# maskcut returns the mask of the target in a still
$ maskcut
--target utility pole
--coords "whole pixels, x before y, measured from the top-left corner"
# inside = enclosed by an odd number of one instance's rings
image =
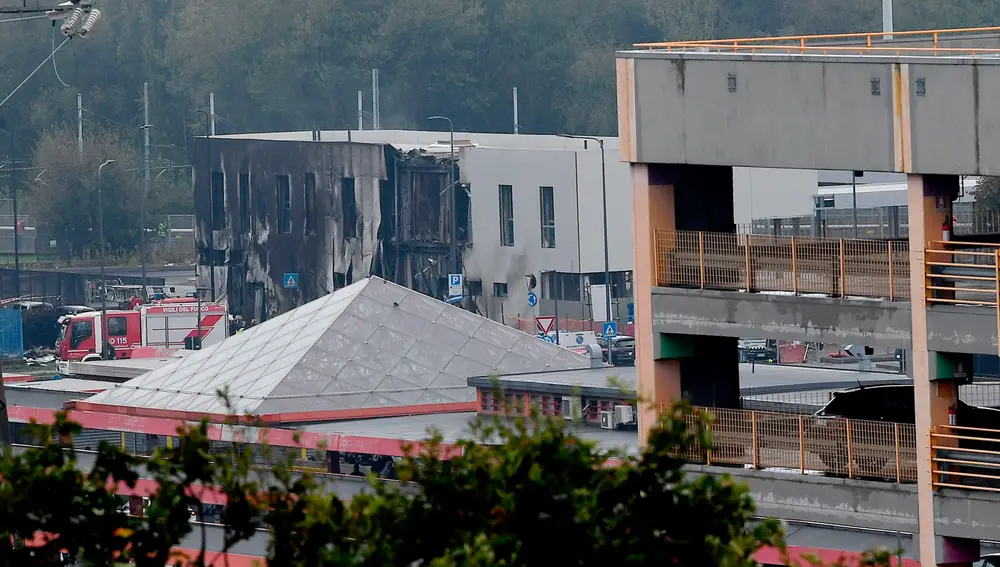
[[[379,76],[379,70],[375,67],[372,71],[373,110],[373,130],[378,130],[381,128],[380,117],[380,109]]]
[[[144,82],[143,87],[144,113],[144,123],[142,127],[144,134],[144,180],[140,204],[140,260],[142,287],[140,297],[145,301],[147,297],[146,255],[145,236],[146,231],[145,218],[145,208],[150,186],[150,130],[152,126],[149,122],[149,111],[148,82]]]
[[[209,100],[210,128],[210,136],[216,136],[216,119],[215,96],[213,91],[209,96]]]
[[[19,248],[18,197],[17,179],[14,146],[15,141],[12,127],[8,123],[8,133],[10,138],[11,154],[11,182],[13,217],[13,236],[14,252],[15,274],[15,297],[20,297],[21,283]]]
[[[892,31],[894,31],[893,26],[893,9],[892,0],[882,0],[882,7],[883,33],[885,34],[882,39],[891,40],[893,39]]]
[[[518,92],[518,88],[513,86],[513,108],[514,130],[514,134],[519,134],[519,115]]]
[[[363,132],[363,90],[358,90],[357,107],[358,130]]]
[[[98,183],[99,231],[98,237],[100,241],[100,268],[101,290],[101,338],[102,342],[100,346],[101,350],[101,358],[105,360],[109,353],[107,334],[107,306],[106,302],[107,296],[105,270],[105,250],[104,227],[103,192],[103,187],[102,174],[103,168],[117,161],[112,159],[107,159],[99,166],[97,174]]]
[[[77,134],[78,152],[82,163],[83,155],[83,116],[82,97],[82,93],[78,93],[77,98]]]

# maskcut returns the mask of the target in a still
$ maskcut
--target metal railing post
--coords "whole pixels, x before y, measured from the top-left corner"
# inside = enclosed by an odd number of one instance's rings
[[[804,416],[799,415],[799,438],[800,460],[800,468],[801,474],[805,474],[805,439]]]
[[[996,250],[994,256],[995,266],[995,280],[994,282],[996,290],[996,310],[998,337],[998,353],[1000,353],[1000,249]]]
[[[854,475],[853,450],[851,419],[846,419],[847,448],[848,456],[848,477],[853,479]]]
[[[706,278],[705,253],[704,238],[704,232],[700,230],[698,234],[699,240],[699,255],[700,277],[700,288],[705,290]]]
[[[839,245],[840,267],[840,294],[841,298],[846,298],[846,264],[845,241],[844,239],[840,239]]]
[[[899,423],[895,423],[894,426],[895,448],[896,464],[896,469],[897,483],[902,483],[901,464],[901,452],[900,431],[900,427]]]
[[[754,411],[751,412],[752,436],[752,458],[753,460],[752,465],[755,470],[759,469],[759,448],[757,422],[757,413]]]
[[[793,294],[798,295],[799,282],[797,266],[797,254],[796,237],[792,235],[791,240],[792,266],[793,286]]]
[[[888,267],[889,289],[889,300],[894,302],[894,272],[893,249],[893,243],[890,239],[888,242],[888,257],[889,263]]]
[[[748,234],[745,237],[745,251],[746,273],[746,290],[748,293],[752,291],[753,285],[753,281],[751,269],[751,244],[752,236]]]

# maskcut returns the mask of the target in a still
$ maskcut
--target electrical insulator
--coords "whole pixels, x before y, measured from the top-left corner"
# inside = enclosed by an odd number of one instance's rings
[[[101,13],[99,9],[94,8],[88,14],[84,22],[80,27],[78,34],[81,37],[86,37],[92,28],[101,17]]]
[[[84,17],[84,9],[78,7],[73,10],[60,27],[60,31],[67,37],[73,35],[73,29]]]

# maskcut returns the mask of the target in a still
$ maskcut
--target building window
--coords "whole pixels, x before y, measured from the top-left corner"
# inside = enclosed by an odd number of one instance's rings
[[[504,282],[495,282],[493,285],[493,291],[494,297],[501,298],[508,297],[508,284]]]
[[[465,280],[465,291],[468,296],[473,297],[478,297],[482,296],[483,292],[483,286],[481,280]]]
[[[315,173],[306,173],[304,181],[304,196],[305,218],[305,234],[312,235],[316,233],[316,221],[317,217],[316,204],[316,178]]]
[[[554,194],[553,187],[543,186],[539,188],[540,202],[541,243],[542,248],[554,248],[556,243],[555,236]]]
[[[343,215],[344,229],[344,238],[352,238],[357,237],[357,224],[356,187],[355,178],[343,177],[341,185],[341,210]]]
[[[240,173],[238,180],[238,184],[240,207],[240,214],[244,224],[243,229],[246,234],[252,231],[252,221],[250,195],[249,173]]]
[[[499,192],[500,237],[500,245],[509,247],[514,246],[514,214],[513,207],[512,186],[508,185],[499,185]]]
[[[290,180],[288,175],[276,175],[276,182],[277,205],[278,227],[278,233],[290,233],[292,225],[291,210],[292,208],[290,186]]]
[[[225,177],[223,172],[212,171],[211,176],[211,196],[212,226],[213,230],[220,230],[225,229],[226,225],[225,210]]]
[[[118,317],[110,317],[108,320],[107,327],[108,335],[112,337],[121,336],[127,336],[127,318],[120,316]]]

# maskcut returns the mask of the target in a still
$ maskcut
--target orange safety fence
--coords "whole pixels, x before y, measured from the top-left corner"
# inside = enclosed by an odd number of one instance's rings
[[[698,407],[686,417],[689,427],[696,428],[702,411],[710,416],[711,447],[708,451],[698,447],[687,447],[681,454],[687,461],[709,465],[725,465],[759,469],[784,469],[806,474],[822,473],[853,478],[912,482],[917,480],[915,426],[911,424],[832,418],[793,414],[745,410]]]
[[[1000,492],[1000,430],[986,428],[948,425],[934,426],[931,431],[932,481],[935,488],[958,488],[983,491]]]
[[[890,300],[909,300],[909,247],[906,241],[889,241],[811,237],[752,235],[747,234],[655,230],[654,235],[656,266],[656,285],[661,286],[724,290],[779,292],[794,294],[817,294],[830,296],[882,298]]]
[[[968,39],[969,34],[1000,34],[1000,27],[978,27],[894,32],[889,34],[875,32],[763,37],[729,39],[636,43],[634,48],[675,52],[746,53],[850,55],[869,55],[964,56],[993,55],[1000,53],[1000,49],[987,47],[980,48],[967,46],[953,47],[942,46],[941,42]]]

